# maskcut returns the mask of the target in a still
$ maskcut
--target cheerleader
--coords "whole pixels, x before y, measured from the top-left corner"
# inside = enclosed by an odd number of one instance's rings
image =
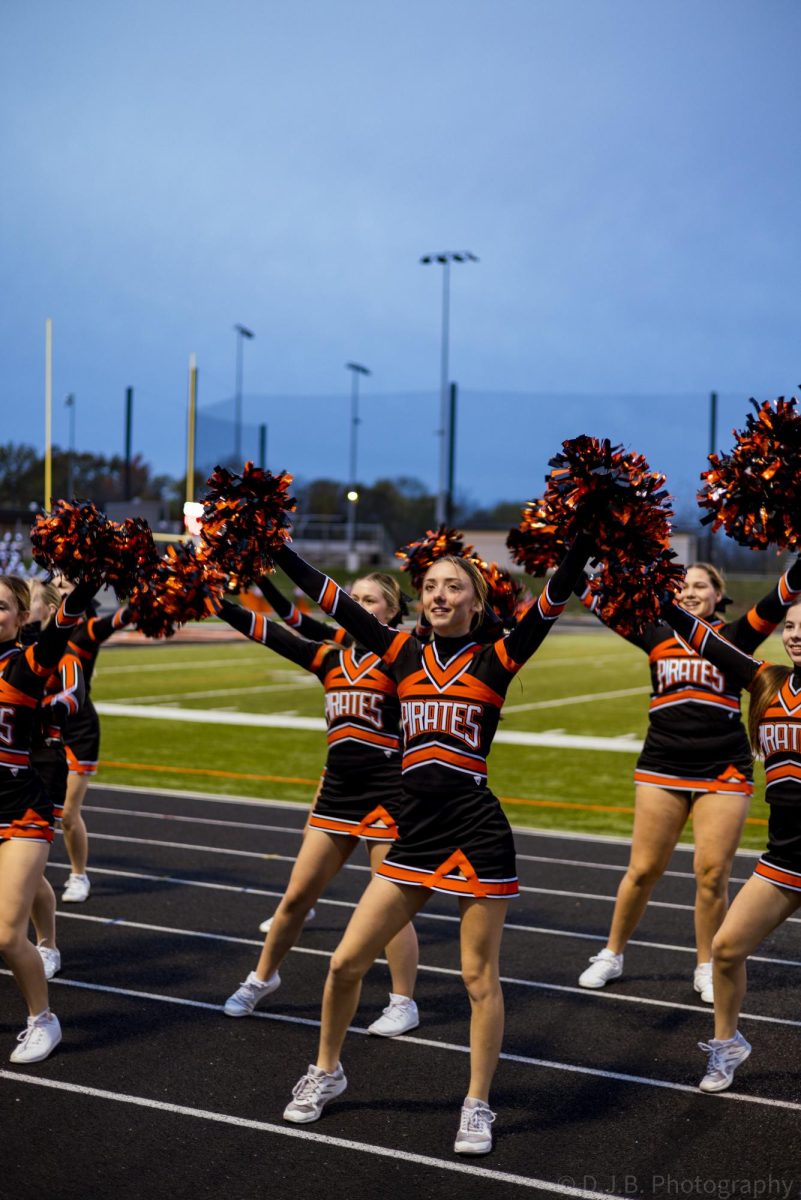
[[[92,886],[86,871],[88,856],[88,834],[82,814],[82,805],[91,779],[97,772],[100,741],[99,718],[90,696],[92,678],[101,645],[117,631],[130,622],[131,614],[127,608],[119,608],[110,617],[98,618],[94,612],[75,632],[69,643],[69,649],[82,663],[85,685],[85,700],[79,712],[67,721],[63,733],[69,767],[66,796],[63,809],[62,826],[64,842],[70,861],[70,873],[61,895],[62,902],[81,903],[87,900]],[[63,575],[55,575],[54,580],[62,596],[69,595],[74,585]]]
[[[57,668],[47,680],[32,743],[31,765],[41,778],[46,793],[53,802],[55,820],[60,822],[67,788],[68,768],[63,741],[63,727],[67,719],[78,711],[85,695],[81,663],[75,656],[68,653],[62,656]],[[56,896],[49,881],[43,873],[32,905],[31,918],[36,936],[36,947],[42,958],[47,980],[51,979],[61,968],[61,955],[56,944]],[[29,581],[30,601],[30,618],[22,632],[22,644],[32,644],[49,623],[58,609],[61,598],[59,591],[53,583],[34,579]]]
[[[34,645],[24,648],[19,643],[20,632],[28,617],[30,600],[27,582],[12,576],[0,576],[0,763],[0,952],[7,962],[28,1006],[28,1021],[10,1058],[14,1063],[30,1063],[44,1060],[62,1039],[58,1018],[49,1011],[46,975],[42,958],[27,936],[30,912],[53,837],[53,806],[37,773],[30,766],[30,754],[36,711],[48,679],[64,653],[70,633],[74,630],[97,587],[93,584],[81,583],[62,602],[58,611]]]
[[[767,849],[756,865],[754,873],[738,893],[712,944],[716,1036],[699,1046],[708,1056],[707,1070],[699,1085],[704,1092],[718,1092],[730,1087],[736,1067],[748,1058],[752,1048],[736,1027],[747,984],[746,961],[765,937],[801,907],[801,661],[801,602],[788,607],[781,637],[792,667],[762,662],[738,650],[697,614],[671,603],[665,607],[664,617],[682,639],[729,680],[750,692],[749,733],[754,753],[765,760],[766,800],[770,806]]]
[[[484,642],[487,583],[473,562],[449,556],[437,560],[425,573],[422,588],[422,608],[432,630],[432,640],[425,645],[409,633],[387,627],[286,546],[276,554],[276,562],[294,582],[348,630],[358,643],[377,655],[396,682],[401,703],[404,744],[399,835],[361,899],[332,960],[324,994],[318,1059],[298,1081],[284,1119],[300,1124],[318,1120],[325,1104],[348,1086],[339,1057],[344,1038],[359,1001],[362,978],[386,942],[411,921],[435,891],[457,898],[460,906],[462,971],[471,1006],[471,1075],[454,1147],[456,1154],[485,1154],[491,1150],[494,1115],[489,1106],[489,1090],[500,1052],[503,1026],[503,1000],[499,977],[499,950],[508,901],[518,893],[513,836],[499,802],[487,786],[487,759],[508,686],[518,670],[536,650],[563,609],[589,555],[590,541],[580,536],[539,597],[505,637]]]
[[[400,788],[400,709],[395,683],[377,656],[348,640],[346,647],[333,647],[329,641],[309,641],[244,608],[222,600],[219,615],[246,636],[265,645],[315,675],[324,687],[329,750],[323,778],[286,891],[270,921],[258,965],[224,1004],[224,1012],[231,1017],[245,1017],[280,985],[279,967],[297,940],[311,908],[363,839],[368,849],[372,873],[379,867],[396,835]],[[409,923],[386,942],[386,954],[393,984],[389,1004],[369,1028],[369,1033],[391,1037],[410,1031],[420,1023],[413,996],[418,958],[416,933]],[[403,616],[399,585],[388,574],[374,573],[356,581],[352,589],[353,603],[362,611],[373,613],[391,627]],[[324,638],[328,627],[316,622]]]
[[[714,668],[676,636],[668,624],[660,621],[628,639],[648,654],[652,679],[648,732],[635,771],[635,814],[629,865],[618,889],[608,942],[578,979],[580,987],[598,989],[622,975],[625,949],[692,813],[694,841],[696,965],[692,985],[704,1003],[714,1002],[711,956],[712,941],[726,914],[730,872],[753,791],[752,758],[740,713],[740,684]],[[788,606],[801,594],[801,561],[796,562],[773,589],[740,619],[726,623],[716,614],[727,602],[723,577],[714,566],[702,562],[688,567],[679,600],[688,610],[711,623],[728,642],[751,654],[783,618]],[[587,606],[597,610],[598,598],[587,584],[581,597]]]

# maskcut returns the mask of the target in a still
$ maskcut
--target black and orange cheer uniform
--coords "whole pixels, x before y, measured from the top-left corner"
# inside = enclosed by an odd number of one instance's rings
[[[741,684],[730,678],[697,653],[664,621],[647,626],[640,635],[627,636],[627,640],[648,654],[652,684],[647,735],[635,768],[634,783],[689,793],[713,793],[749,796],[753,793],[753,761],[741,713]],[[708,623],[728,642],[750,655],[784,618],[787,608],[801,596],[801,560],[796,560],[774,588],[740,619],[726,623],[718,617]],[[597,613],[598,595],[588,585],[581,595],[582,603]]]
[[[32,761],[32,747],[42,715],[41,705],[47,686],[64,655],[69,637],[84,619],[83,613],[96,588],[89,585],[79,585],[62,603],[59,609],[35,643],[24,648],[17,643],[0,644],[0,842],[14,838],[51,842],[53,838],[54,803]]]
[[[755,874],[778,886],[801,892],[801,668],[796,667],[781,683],[766,709],[759,727],[759,755],[764,759],[766,782],[765,798],[770,807],[768,829],[768,848],[755,867]],[[711,663],[739,688],[750,689],[757,675],[769,664],[740,651],[719,635],[715,627],[676,605],[667,605],[664,614],[666,619],[687,644]]]
[[[284,596],[268,576],[264,576],[258,580],[259,589],[276,614],[286,624],[301,636],[313,641],[329,641],[342,645],[351,644],[352,640],[347,632],[340,626],[320,621],[303,612],[291,601]]]
[[[322,782],[308,826],[330,833],[377,841],[392,841],[396,837],[400,792],[400,707],[395,682],[377,655],[354,644],[338,648],[329,642],[311,641],[290,632],[264,616],[223,600],[218,614],[247,637],[261,643],[316,676],[324,687],[328,751]]]
[[[70,773],[90,776],[96,774],[100,748],[100,726],[97,713],[91,699],[91,682],[96,662],[101,646],[115,632],[131,622],[130,610],[124,607],[117,609],[111,616],[100,618],[94,615],[79,626],[69,643],[69,650],[80,660],[83,670],[85,686],[85,699],[78,713],[67,720],[63,733]]]
[[[498,800],[487,786],[487,760],[507,690],[516,673],[539,646],[564,607],[591,549],[583,539],[570,551],[539,597],[507,635],[489,644],[476,641],[472,634],[448,639],[435,633],[427,645],[406,631],[385,626],[342,591],[337,584],[284,546],[275,557],[283,570],[360,643],[379,656],[397,685],[403,727],[402,802],[398,820],[399,834],[377,874],[399,884],[427,887],[451,895],[505,899],[519,894],[512,830]]]

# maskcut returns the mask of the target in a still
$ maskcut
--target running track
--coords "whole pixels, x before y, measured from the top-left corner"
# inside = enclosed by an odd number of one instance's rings
[[[96,786],[88,797],[93,893],[87,905],[59,907],[59,940],[64,967],[51,986],[51,1001],[64,1026],[64,1042],[46,1063],[17,1069],[4,1060],[22,1023],[21,1003],[7,971],[0,974],[1,1128],[0,1196],[56,1200],[158,1197],[295,1200],[301,1197],[502,1200],[513,1197],[799,1196],[801,1171],[796,1152],[801,1103],[797,1064],[801,1033],[799,921],[788,922],[753,959],[742,1029],[755,1048],[730,1093],[710,1098],[695,1089],[705,1061],[695,1044],[711,1035],[711,1013],[691,992],[692,855],[679,849],[629,952],[625,979],[600,993],[581,991],[574,982],[583,964],[603,943],[626,845],[614,840],[520,832],[517,841],[523,894],[511,909],[502,958],[508,1027],[494,1090],[496,1149],[489,1157],[464,1161],[450,1152],[467,1075],[467,1002],[459,980],[454,904],[436,896],[420,918],[419,1030],[395,1042],[369,1038],[364,1028],[386,1002],[387,970],[378,964],[369,975],[344,1060],[350,1088],[315,1125],[293,1128],[280,1119],[291,1088],[313,1055],[326,960],[368,877],[360,851],[336,881],[282,971],[283,986],[256,1017],[231,1021],[218,1007],[255,963],[261,941],[257,923],[276,904],[297,851],[304,810],[292,805]],[[65,857],[59,840],[47,872],[58,891],[66,876]],[[738,881],[748,877],[754,857],[743,853],[734,866]]]

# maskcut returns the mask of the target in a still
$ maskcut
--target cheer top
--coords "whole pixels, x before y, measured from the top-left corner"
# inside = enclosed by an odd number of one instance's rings
[[[90,697],[91,682],[98,655],[102,644],[111,637],[113,633],[129,624],[132,618],[128,607],[120,607],[111,616],[100,618],[93,614],[77,628],[69,641],[68,650],[79,659],[82,664],[87,701]]]
[[[699,654],[665,620],[649,625],[639,634],[625,635],[627,640],[648,654],[652,682],[648,730],[635,772],[635,781],[680,790],[695,790],[713,781],[715,791],[749,794],[753,771],[753,761],[742,719],[740,699],[742,684]],[[801,597],[801,560],[796,560],[775,586],[742,617],[727,623],[716,617],[705,623],[731,644],[750,655],[784,618],[787,608]],[[600,595],[588,582],[579,593],[582,602],[599,617]]]

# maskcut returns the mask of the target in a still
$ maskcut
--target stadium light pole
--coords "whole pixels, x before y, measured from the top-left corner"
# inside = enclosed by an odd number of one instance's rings
[[[67,498],[71,499],[73,495],[74,485],[74,465],[75,443],[75,416],[76,398],[74,393],[69,393],[65,399],[65,406],[69,411],[68,457],[67,484]]]
[[[449,427],[450,394],[449,389],[449,318],[450,296],[450,263],[479,262],[478,257],[468,251],[455,252],[445,251],[439,253],[424,255],[418,260],[424,265],[439,263],[443,269],[440,399],[440,428],[437,432],[441,439],[439,471],[439,487],[436,504],[435,518],[437,525],[445,524],[447,517],[448,507]]]
[[[237,466],[242,458],[242,406],[243,344],[245,339],[251,340],[256,336],[252,330],[238,323],[233,326],[236,334],[236,365],[235,388],[235,435],[234,454]]]
[[[356,549],[356,513],[358,501],[357,478],[357,432],[359,423],[358,408],[360,375],[366,377],[371,375],[371,371],[360,363],[349,362],[344,365],[351,373],[351,416],[349,477],[347,529],[347,570],[358,570],[359,564]]]

